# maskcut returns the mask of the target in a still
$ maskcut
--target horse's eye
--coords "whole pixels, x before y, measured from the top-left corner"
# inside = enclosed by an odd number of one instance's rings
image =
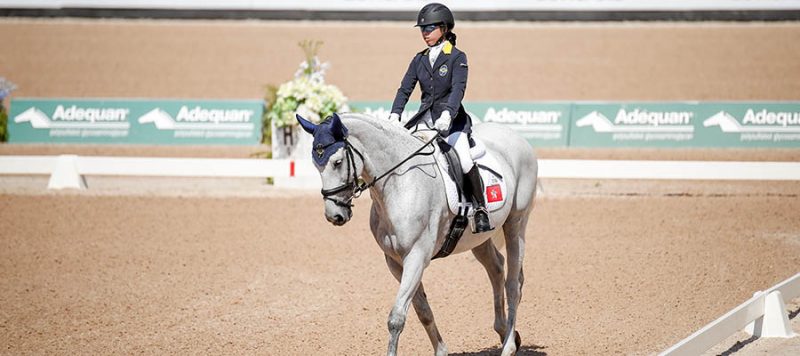
[[[334,167],[338,167],[341,166],[342,162],[341,158],[340,160],[336,160],[334,163]]]

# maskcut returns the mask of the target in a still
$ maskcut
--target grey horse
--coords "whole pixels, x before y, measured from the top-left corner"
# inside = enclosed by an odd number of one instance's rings
[[[312,158],[321,175],[325,218],[337,227],[346,223],[352,218],[351,201],[368,187],[372,201],[370,225],[374,237],[384,254],[389,270],[399,282],[399,289],[388,319],[389,340],[387,355],[396,356],[399,336],[404,327],[411,302],[427,333],[437,356],[447,354],[447,349],[438,330],[421,281],[425,269],[441,247],[454,216],[448,207],[440,174],[431,156],[410,155],[421,150],[423,143],[398,124],[361,114],[349,113],[334,116],[318,125],[296,116],[305,131],[314,135]],[[502,355],[514,355],[522,343],[515,327],[523,280],[523,263],[525,247],[525,229],[534,204],[538,167],[536,156],[528,143],[508,128],[498,124],[484,123],[474,127],[474,136],[480,139],[500,163],[507,186],[507,202],[499,209],[490,213],[490,219],[498,229],[480,234],[472,234],[468,228],[452,253],[458,253],[470,250],[487,271],[493,289],[495,318],[494,329],[499,335],[503,344]],[[504,257],[496,247],[506,245],[508,272],[504,277]],[[508,312],[506,316],[504,294],[507,294]]]

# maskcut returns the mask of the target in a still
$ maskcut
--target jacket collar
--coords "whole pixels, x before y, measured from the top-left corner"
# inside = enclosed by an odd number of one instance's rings
[[[432,67],[430,63],[427,59],[423,60],[425,68],[431,73],[433,73],[433,69],[439,66],[441,62],[445,60],[445,55],[450,55],[454,47],[450,42],[445,40],[444,46],[442,47],[442,51],[437,58]],[[430,52],[430,48],[424,50],[423,55],[428,56]]]
[[[447,54],[451,54],[454,47],[450,42],[445,40],[444,46],[442,48],[442,53]],[[427,48],[421,52],[425,56],[429,55],[430,51],[430,48]]]

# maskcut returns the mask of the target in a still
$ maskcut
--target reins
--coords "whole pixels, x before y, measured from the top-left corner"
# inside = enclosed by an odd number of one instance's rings
[[[352,200],[359,197],[366,190],[374,186],[377,182],[385,177],[411,159],[416,156],[429,156],[435,154],[435,148],[429,152],[422,152],[423,149],[435,141],[439,137],[436,135],[400,162],[368,183],[364,182],[358,183],[359,180],[353,152],[357,154],[363,163],[364,161],[364,155],[352,145],[347,138],[344,139],[345,147],[345,153],[348,160],[347,170],[348,169],[346,177],[350,176],[351,166],[353,180],[331,189],[322,189],[321,193],[324,199],[329,200],[342,207],[353,207]],[[353,189],[351,196],[347,200],[341,201],[330,197],[346,190],[350,188]]]

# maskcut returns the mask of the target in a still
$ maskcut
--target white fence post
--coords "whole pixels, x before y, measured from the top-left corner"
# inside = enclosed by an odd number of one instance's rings
[[[74,155],[60,155],[57,159],[56,164],[49,181],[48,185],[48,189],[86,189],[87,185],[83,176],[81,176],[78,170],[78,156]]]
[[[789,338],[797,336],[793,331],[790,324],[781,292],[776,290],[769,293],[766,297],[764,307],[764,315],[749,324],[745,330],[748,334],[758,337],[772,337]]]

